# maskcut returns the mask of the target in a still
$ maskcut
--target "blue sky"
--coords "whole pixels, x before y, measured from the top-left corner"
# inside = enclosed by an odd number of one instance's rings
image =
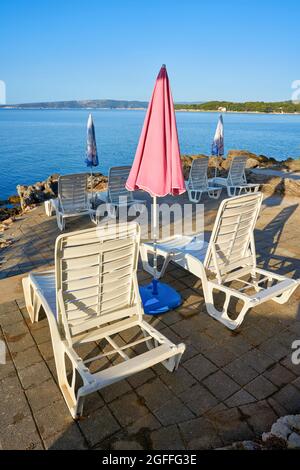
[[[292,0],[253,0],[249,1],[237,0],[154,0],[148,1],[122,0],[0,0],[0,79],[7,83],[7,102],[14,103],[24,102],[103,98],[148,100],[160,65],[166,62],[171,82],[174,99],[178,101],[198,101],[215,99],[238,100],[272,100],[291,99],[291,81],[300,79],[299,56],[299,34],[300,2]]]

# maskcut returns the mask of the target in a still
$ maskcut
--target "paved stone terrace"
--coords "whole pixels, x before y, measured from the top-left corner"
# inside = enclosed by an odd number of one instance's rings
[[[282,306],[269,302],[251,311],[238,331],[231,332],[206,314],[199,280],[185,271],[171,265],[164,279],[181,292],[184,302],[179,308],[158,318],[148,317],[151,322],[174,342],[186,342],[187,348],[178,371],[172,374],[159,365],[90,396],[86,401],[84,418],[76,423],[72,420],[56,382],[56,374],[47,320],[31,325],[22,298],[21,279],[25,272],[53,264],[54,241],[58,233],[55,218],[46,218],[42,206],[22,217],[3,235],[7,238],[14,237],[14,243],[0,253],[0,338],[6,342],[8,353],[6,365],[0,365],[0,448],[7,449],[166,449],[174,450],[219,448],[238,440],[254,439],[269,429],[279,416],[300,411],[300,367],[291,363],[291,343],[300,337],[299,288],[288,304]],[[258,258],[261,266],[270,267],[291,276],[300,277],[300,210],[298,200],[282,200],[269,197],[265,201],[256,232]],[[206,206],[206,228],[210,229],[216,213],[216,203],[210,201]],[[68,230],[75,230],[83,220],[68,223]],[[148,276],[140,271],[140,283],[147,282]]]

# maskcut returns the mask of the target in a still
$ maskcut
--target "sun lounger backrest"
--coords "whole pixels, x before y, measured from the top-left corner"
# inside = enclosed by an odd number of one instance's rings
[[[204,264],[208,270],[216,274],[218,282],[222,282],[237,270],[243,269],[246,273],[251,271],[256,265],[256,258],[255,249],[253,241],[253,232],[260,208],[262,199],[262,193],[251,193],[251,194],[239,196],[224,200],[221,204],[219,208],[210,240]]]
[[[133,200],[133,193],[127,190],[125,186],[130,172],[131,168],[130,166],[121,166],[117,167],[111,167],[109,171],[108,187],[108,191],[109,201],[113,203],[118,203],[120,197],[126,198],[130,201]]]
[[[190,185],[194,188],[201,189],[206,189],[208,185],[207,177],[208,161],[208,157],[201,157],[193,160],[190,172],[189,181]]]
[[[58,299],[63,302],[63,309],[58,303],[58,312],[63,316],[59,319],[69,331],[71,337],[82,332],[86,332],[107,323],[127,318],[133,315],[132,308],[136,303],[136,274],[140,234],[139,226],[135,223],[112,224],[108,227],[98,227],[59,236],[56,243],[56,274]]]
[[[58,196],[60,204],[64,212],[69,213],[85,210],[87,209],[87,187],[88,175],[85,173],[81,173],[79,174],[72,174],[60,176],[58,180]]]
[[[247,158],[247,156],[236,156],[238,157],[233,157],[230,168],[228,176],[229,181],[230,185],[237,186],[240,184],[246,183],[245,173],[245,169]]]

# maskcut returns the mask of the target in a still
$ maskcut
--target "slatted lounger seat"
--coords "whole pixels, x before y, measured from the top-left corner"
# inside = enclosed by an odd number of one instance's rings
[[[254,234],[255,225],[259,212],[262,200],[262,194],[258,193],[243,195],[224,200],[220,205],[209,243],[203,243],[201,235],[194,237],[173,237],[166,241],[158,242],[157,249],[158,255],[162,256],[164,260],[162,268],[157,277],[161,277],[164,273],[169,262],[172,261],[201,279],[207,312],[228,327],[233,330],[240,326],[248,310],[253,307],[269,300],[282,304],[286,302],[300,283],[300,279],[295,280],[257,267]],[[144,269],[153,275],[153,268],[149,262],[149,254],[153,254],[154,249],[152,243],[143,243],[141,247],[141,255]],[[225,299],[221,311],[215,305],[215,295],[218,291],[223,293]],[[239,302],[240,305],[234,306],[234,302]]]
[[[101,199],[118,209],[123,206],[124,207],[129,207],[135,205],[139,205],[141,208],[147,201],[143,200],[134,199],[133,192],[127,190],[125,186],[130,172],[131,168],[130,166],[119,166],[117,167],[111,167],[109,171],[108,182],[108,188],[106,198],[104,195],[100,195]]]
[[[37,322],[43,308],[48,318],[54,354],[59,386],[72,416],[76,418],[82,415],[84,399],[87,395],[161,362],[170,371],[175,370],[185,349],[184,344],[175,345],[144,320],[137,279],[137,264],[139,251],[140,229],[136,223],[114,225],[99,227],[62,235],[57,238],[55,250],[55,271],[30,273],[23,281],[26,306],[32,322]],[[80,349],[88,344],[96,347],[88,358],[81,356]]]
[[[58,180],[58,197],[45,202],[45,211],[48,216],[51,216],[54,211],[56,213],[57,223],[60,230],[64,230],[65,226],[65,222],[67,218],[77,217],[83,215],[88,215],[93,216],[95,212],[92,208],[91,202],[91,198],[87,190],[88,176],[85,172],[80,174],[72,174],[60,176]]]
[[[219,177],[214,177],[212,180],[213,184],[218,186],[225,187],[227,191],[228,196],[231,197],[247,193],[256,192],[259,190],[260,185],[253,183],[248,183],[246,178],[245,171],[247,156],[237,156],[232,159],[230,167],[227,178]]]
[[[207,177],[208,164],[209,160],[208,157],[199,157],[201,158],[194,159],[190,171],[189,178],[186,182],[186,187],[188,195],[190,201],[195,203],[199,202],[203,193],[207,193],[210,198],[218,199],[221,193],[222,189],[209,181]]]

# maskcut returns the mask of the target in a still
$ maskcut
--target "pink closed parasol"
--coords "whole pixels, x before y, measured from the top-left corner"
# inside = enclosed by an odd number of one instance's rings
[[[132,168],[125,187],[131,191],[140,189],[148,192],[153,198],[153,214],[152,218],[154,243],[154,279],[150,285],[140,289],[145,312],[153,314],[162,313],[177,306],[181,300],[179,294],[170,287],[157,281],[156,277],[157,269],[157,255],[156,251],[157,235],[157,197],[162,197],[169,194],[180,195],[186,191],[181,162],[174,106],[166,67],[163,65],[159,72],[148,108]]]

